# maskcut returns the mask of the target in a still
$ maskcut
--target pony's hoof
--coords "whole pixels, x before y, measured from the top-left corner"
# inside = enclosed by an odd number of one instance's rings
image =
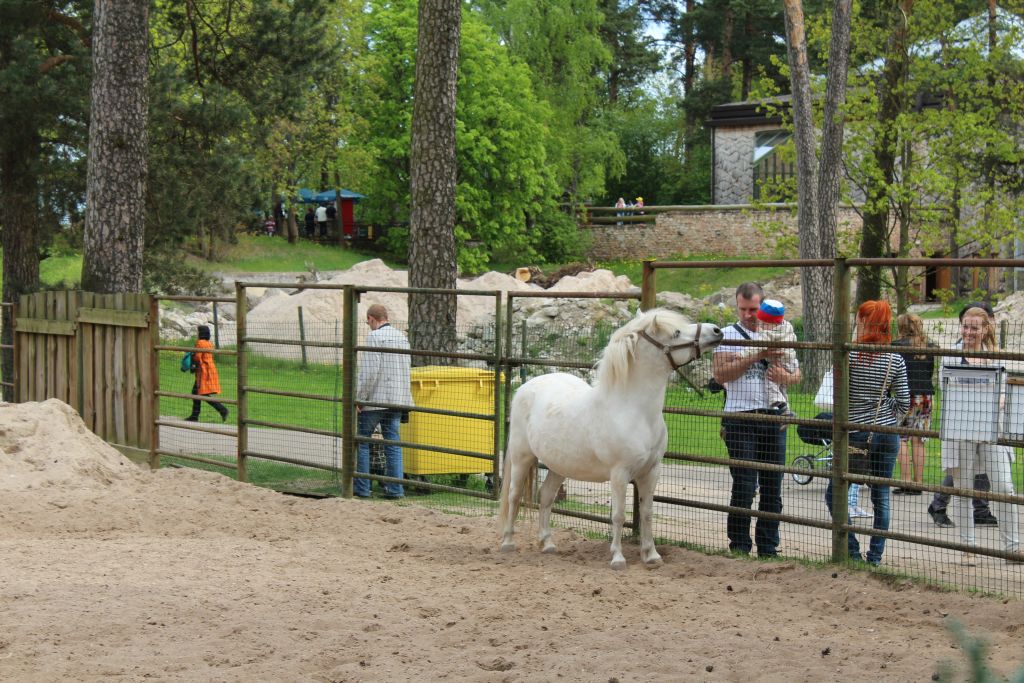
[[[649,568],[655,568],[659,567],[663,565],[663,559],[659,556],[655,556],[644,561],[645,565]]]
[[[613,570],[624,570],[626,567],[626,562],[623,558],[619,558],[611,561],[610,565]]]
[[[557,547],[553,544],[547,544],[542,547],[541,552],[544,554],[553,554],[557,553]]]
[[[516,548],[515,544],[511,542],[501,543],[500,552],[505,553],[514,552]]]

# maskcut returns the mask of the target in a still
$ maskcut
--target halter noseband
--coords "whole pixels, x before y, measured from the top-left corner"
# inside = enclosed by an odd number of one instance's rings
[[[657,348],[665,353],[666,358],[671,366],[672,371],[676,371],[680,368],[700,358],[701,354],[701,349],[699,343],[701,333],[702,323],[698,323],[694,337],[691,341],[673,345],[669,345],[661,342],[651,336],[644,330],[639,331],[639,335]],[[684,363],[676,363],[672,355],[674,351],[685,348],[693,347],[695,354]]]

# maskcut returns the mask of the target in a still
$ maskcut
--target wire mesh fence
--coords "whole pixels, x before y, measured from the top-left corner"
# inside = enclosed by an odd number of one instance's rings
[[[939,584],[1024,595],[1017,534],[1022,478],[1016,457],[1023,440],[1021,339],[1024,324],[1005,314],[994,316],[987,348],[964,347],[965,331],[955,311],[926,313],[921,323],[924,341],[909,342],[891,319],[890,338],[858,344],[855,312],[846,299],[822,342],[768,339],[756,332],[750,341],[735,332],[718,353],[763,355],[765,348],[781,349],[768,366],[789,351],[804,376],[780,394],[743,398],[744,384],[731,377],[725,392],[708,389],[722,355],[706,355],[671,380],[664,401],[669,440],[655,500],[654,531],[659,540],[720,552],[735,551],[820,561],[856,554],[886,571]],[[401,408],[407,419],[389,440],[380,428],[361,440],[353,411],[353,442],[367,444],[366,470],[375,498],[388,494],[388,446],[401,448],[404,500],[460,514],[493,515],[509,400],[522,384],[538,374],[563,371],[591,380],[594,367],[613,332],[638,308],[629,296],[603,302],[618,315],[594,315],[582,321],[542,313],[545,306],[571,306],[586,300],[540,301],[526,309],[516,295],[508,295],[498,315],[457,326],[455,354],[421,348],[380,354],[415,359],[410,375],[412,406],[377,405],[363,398],[363,410]],[[246,477],[254,483],[313,494],[340,495],[344,470],[344,321],[338,296],[335,318],[309,314],[245,320]],[[235,471],[238,446],[232,424],[202,402],[198,424],[161,426],[161,451],[190,456],[189,464]],[[555,505],[555,524],[597,537],[607,536],[611,494],[608,483],[566,481]],[[161,414],[166,424],[190,416],[192,379],[179,368],[181,353],[161,352]],[[366,290],[354,311],[354,383],[368,351],[366,305],[395,292]],[[238,383],[234,358],[216,356],[224,401],[234,418]],[[894,375],[903,372],[911,421],[877,420],[879,387],[886,387],[882,401],[891,415],[903,412]],[[828,411],[815,404],[819,375],[834,364],[836,406]],[[691,313],[726,328],[739,318],[734,304]],[[876,467],[846,472],[867,433]],[[236,349],[235,320],[222,320],[218,334],[222,350]],[[407,321],[396,316],[389,324],[407,336]],[[763,380],[770,370],[759,360],[749,363]],[[921,366],[932,384],[929,394],[921,388]],[[635,528],[631,506],[627,506],[626,528]],[[960,495],[978,488],[976,504]],[[843,531],[852,531],[858,544],[849,544]]]

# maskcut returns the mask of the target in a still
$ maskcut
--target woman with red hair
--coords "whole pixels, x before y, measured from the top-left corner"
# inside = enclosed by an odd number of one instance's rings
[[[899,449],[898,434],[871,432],[870,427],[876,425],[898,427],[910,406],[910,397],[906,366],[902,356],[895,353],[851,352],[849,364],[849,421],[864,426],[849,435],[849,445],[868,449],[871,462],[871,476],[891,479]],[[880,300],[869,300],[858,308],[855,339],[857,343],[887,345],[891,344],[892,313],[888,302]],[[890,522],[890,486],[870,485],[873,510],[873,529],[888,530]],[[865,558],[869,564],[879,565],[884,551],[885,537],[872,536]],[[850,560],[862,560],[860,548],[856,535],[851,533],[847,536]],[[826,504],[832,510],[832,485],[830,481],[826,490]]]

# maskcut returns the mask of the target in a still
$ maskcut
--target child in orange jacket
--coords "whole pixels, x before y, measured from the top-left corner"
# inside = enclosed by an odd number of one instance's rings
[[[212,353],[196,352],[193,356],[196,369],[196,379],[191,393],[195,395],[208,396],[221,393],[221,388],[218,374]],[[211,335],[209,327],[201,324],[197,329],[196,348],[207,349],[212,349],[213,345],[210,341]],[[203,400],[193,398],[191,415],[185,421],[195,422],[199,420],[200,412]],[[221,403],[207,399],[206,401],[220,414],[222,421],[226,421],[228,416],[228,408]]]

